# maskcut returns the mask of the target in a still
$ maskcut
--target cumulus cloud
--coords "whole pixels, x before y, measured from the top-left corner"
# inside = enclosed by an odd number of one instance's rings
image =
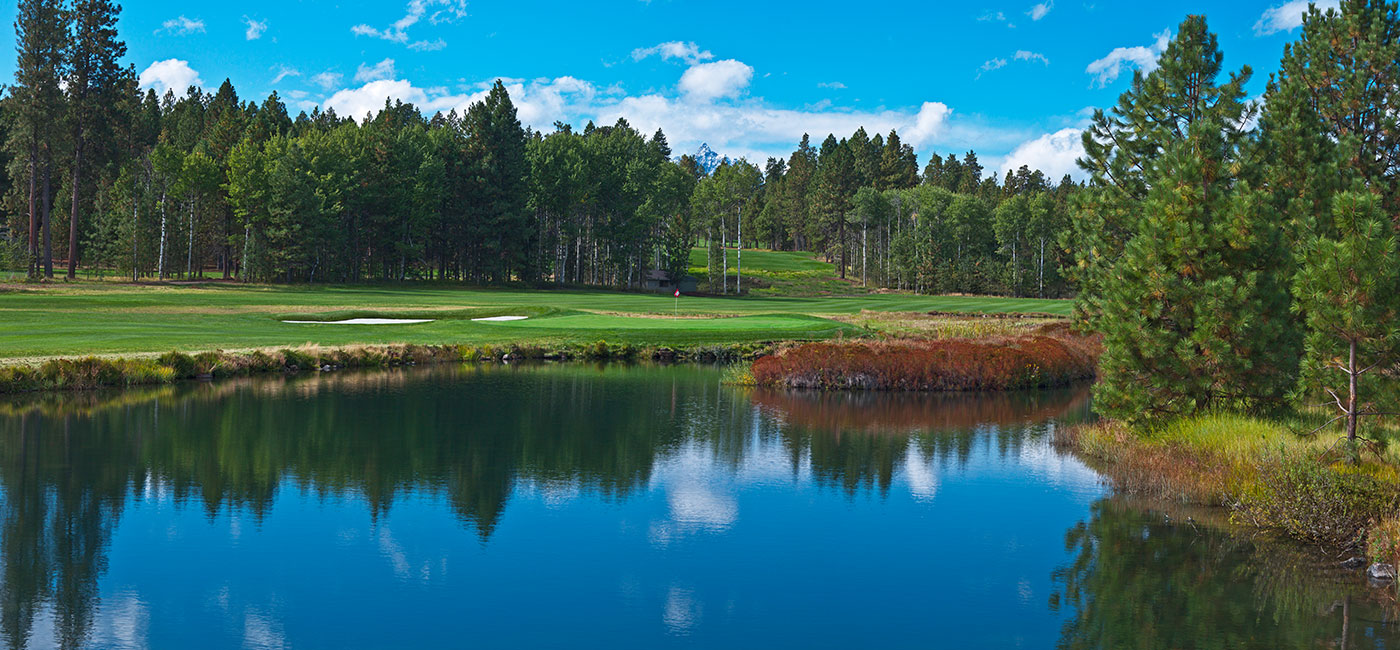
[[[138,81],[142,88],[153,88],[158,94],[163,95],[168,91],[173,91],[178,95],[183,95],[190,86],[202,86],[203,82],[196,71],[192,69],[187,61],[172,58],[166,60],[153,62],[139,74]]]
[[[183,15],[167,20],[162,23],[162,29],[156,32],[163,31],[177,35],[182,36],[197,32],[202,33],[206,32],[204,22],[200,19],[190,19]]]
[[[428,114],[455,110],[461,115],[470,105],[484,99],[494,81],[482,81],[466,92],[452,93],[445,89],[419,88],[407,80],[387,79],[372,80],[357,88],[339,90],[323,102],[323,106],[334,109],[338,114],[359,119],[383,109],[386,99],[411,103]],[[592,84],[569,76],[550,79],[537,79],[532,81],[512,80],[504,82],[522,124],[536,128],[546,128],[556,122],[589,112],[599,94]]]
[[[1081,171],[1075,161],[1083,156],[1081,136],[1083,129],[1076,127],[1068,127],[1052,133],[1048,133],[1020,144],[1007,155],[1000,167],[1000,174],[1004,175],[1008,171],[1014,171],[1023,165],[1042,171],[1050,181],[1057,181],[1066,174],[1078,177]]]
[[[1048,0],[1045,2],[1039,3],[1033,6],[1026,14],[1034,21],[1037,21],[1041,19],[1050,12],[1053,7],[1053,0]]]
[[[821,82],[816,85],[820,88],[838,90],[847,88],[845,84],[840,82]]]
[[[405,45],[411,49],[422,51],[440,50],[446,47],[446,42],[441,39],[429,40],[412,40],[407,30],[426,18],[433,25],[453,22],[466,16],[466,0],[410,0],[406,6],[405,15],[387,28],[377,28],[365,23],[354,25],[351,29],[352,33],[358,36],[367,36]]]
[[[1146,74],[1157,68],[1157,59],[1166,48],[1170,39],[1170,29],[1154,35],[1154,43],[1149,46],[1117,47],[1106,56],[1092,62],[1086,67],[1085,72],[1095,76],[1094,81],[1099,87],[1103,87],[1115,81],[1123,69],[1135,66]]]
[[[866,110],[835,106],[829,101],[801,108],[784,108],[746,94],[753,70],[736,61],[727,75],[712,67],[714,79],[701,79],[688,67],[689,80],[670,89],[632,96],[617,86],[602,87],[576,77],[502,79],[523,124],[536,130],[549,131],[555,122],[609,124],[625,118],[638,131],[648,134],[662,128],[676,151],[693,150],[704,142],[728,157],[760,161],[770,156],[786,157],[805,133],[820,141],[828,132],[843,138],[863,126],[869,134],[898,130],[903,140],[921,152],[978,150],[991,171],[1001,161],[999,155],[1039,136],[1038,132],[988,125],[975,116],[955,119],[953,109],[942,102],[926,101],[913,107]],[[354,87],[341,88],[320,99],[309,97],[297,104],[306,111],[317,105],[359,120],[382,109],[386,100],[412,103],[427,114],[456,110],[459,114],[486,95],[495,77],[449,89],[420,86],[389,72],[387,64],[381,73],[361,77]],[[328,71],[310,78],[330,91],[333,72]],[[713,66],[727,62],[719,61],[698,65]],[[381,66],[363,66],[368,71]]]
[[[1253,27],[1256,35],[1263,36],[1285,31],[1290,31],[1301,26],[1306,12],[1310,4],[1309,0],[1294,0],[1266,9]],[[1335,9],[1339,7],[1339,0],[1317,0],[1315,4],[1319,10]]]
[[[733,59],[691,65],[683,74],[679,82],[679,90],[689,98],[699,101],[738,96],[749,85],[754,72],[752,67]]]
[[[361,63],[358,67],[354,77],[355,81],[363,83],[367,82],[390,79],[396,78],[395,61],[391,58],[387,58],[371,66]]]
[[[663,60],[678,59],[692,65],[715,58],[711,52],[700,50],[695,42],[672,41],[659,44],[652,47],[634,49],[631,54],[634,61],[640,61],[652,56],[660,56]]]
[[[267,28],[267,22],[255,20],[245,15],[242,20],[246,26],[245,36],[246,40],[259,40]]]

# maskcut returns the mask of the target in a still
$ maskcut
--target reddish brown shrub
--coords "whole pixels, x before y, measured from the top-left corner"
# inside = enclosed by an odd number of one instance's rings
[[[751,370],[757,384],[800,388],[920,391],[997,390],[1055,386],[1094,377],[1098,353],[1094,342],[1083,337],[1035,335],[1009,338],[804,344],[755,361]]]

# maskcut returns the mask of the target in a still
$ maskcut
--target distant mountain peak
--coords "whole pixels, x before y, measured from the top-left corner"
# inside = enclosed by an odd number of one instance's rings
[[[723,158],[706,143],[702,143],[697,149],[694,156],[698,164],[707,174],[711,173],[724,162],[728,160],[726,156]]]

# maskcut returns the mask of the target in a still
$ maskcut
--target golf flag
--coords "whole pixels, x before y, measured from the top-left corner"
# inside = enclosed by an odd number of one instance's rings
[[[677,288],[674,293],[674,297],[678,298],[680,296],[680,292]]]

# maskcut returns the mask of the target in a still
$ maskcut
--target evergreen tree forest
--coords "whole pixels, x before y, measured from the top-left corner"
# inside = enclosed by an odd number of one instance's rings
[[[368,116],[341,116],[318,108],[292,116],[277,93],[259,100],[242,97],[227,79],[212,93],[197,87],[161,95],[139,88],[134,69],[120,65],[126,49],[115,29],[120,7],[109,0],[21,0],[17,22],[19,69],[0,106],[7,142],[3,155],[4,264],[38,279],[87,273],[133,280],[224,279],[250,282],[311,283],[434,280],[479,284],[574,285],[633,288],[653,269],[686,274],[692,246],[710,248],[709,290],[735,292],[734,247],[810,251],[831,262],[852,285],[916,291],[1062,296],[1071,292],[1062,269],[1070,260],[1060,242],[1068,226],[1069,198],[1078,187],[1067,177],[1057,182],[1025,167],[1000,179],[979,165],[976,154],[931,156],[921,171],[917,155],[896,133],[828,135],[816,146],[806,136],[787,159],[722,161],[716,169],[672,151],[663,132],[640,133],[625,121],[577,128],[558,122],[550,134],[524,127],[501,83],[465,111],[431,114],[397,100]]]
[[[1150,74],[1138,73],[1115,107],[1097,112],[1083,138],[1090,183],[1073,197],[1067,246],[1076,261],[1066,267],[1078,291],[1077,310],[1082,322],[1105,337],[1095,408],[1119,418],[1157,421],[1221,409],[1263,412],[1312,404],[1330,405],[1354,444],[1359,420],[1391,410],[1377,407],[1396,383],[1379,381],[1400,358],[1400,257],[1395,236],[1400,193],[1395,181],[1400,153],[1400,123],[1389,107],[1400,99],[1400,25],[1395,4],[1381,0],[1345,0],[1338,9],[1308,9],[1299,39],[1288,46],[1260,101],[1247,100],[1244,88],[1253,74],[1247,66],[1230,72],[1204,16],[1188,16]]]

